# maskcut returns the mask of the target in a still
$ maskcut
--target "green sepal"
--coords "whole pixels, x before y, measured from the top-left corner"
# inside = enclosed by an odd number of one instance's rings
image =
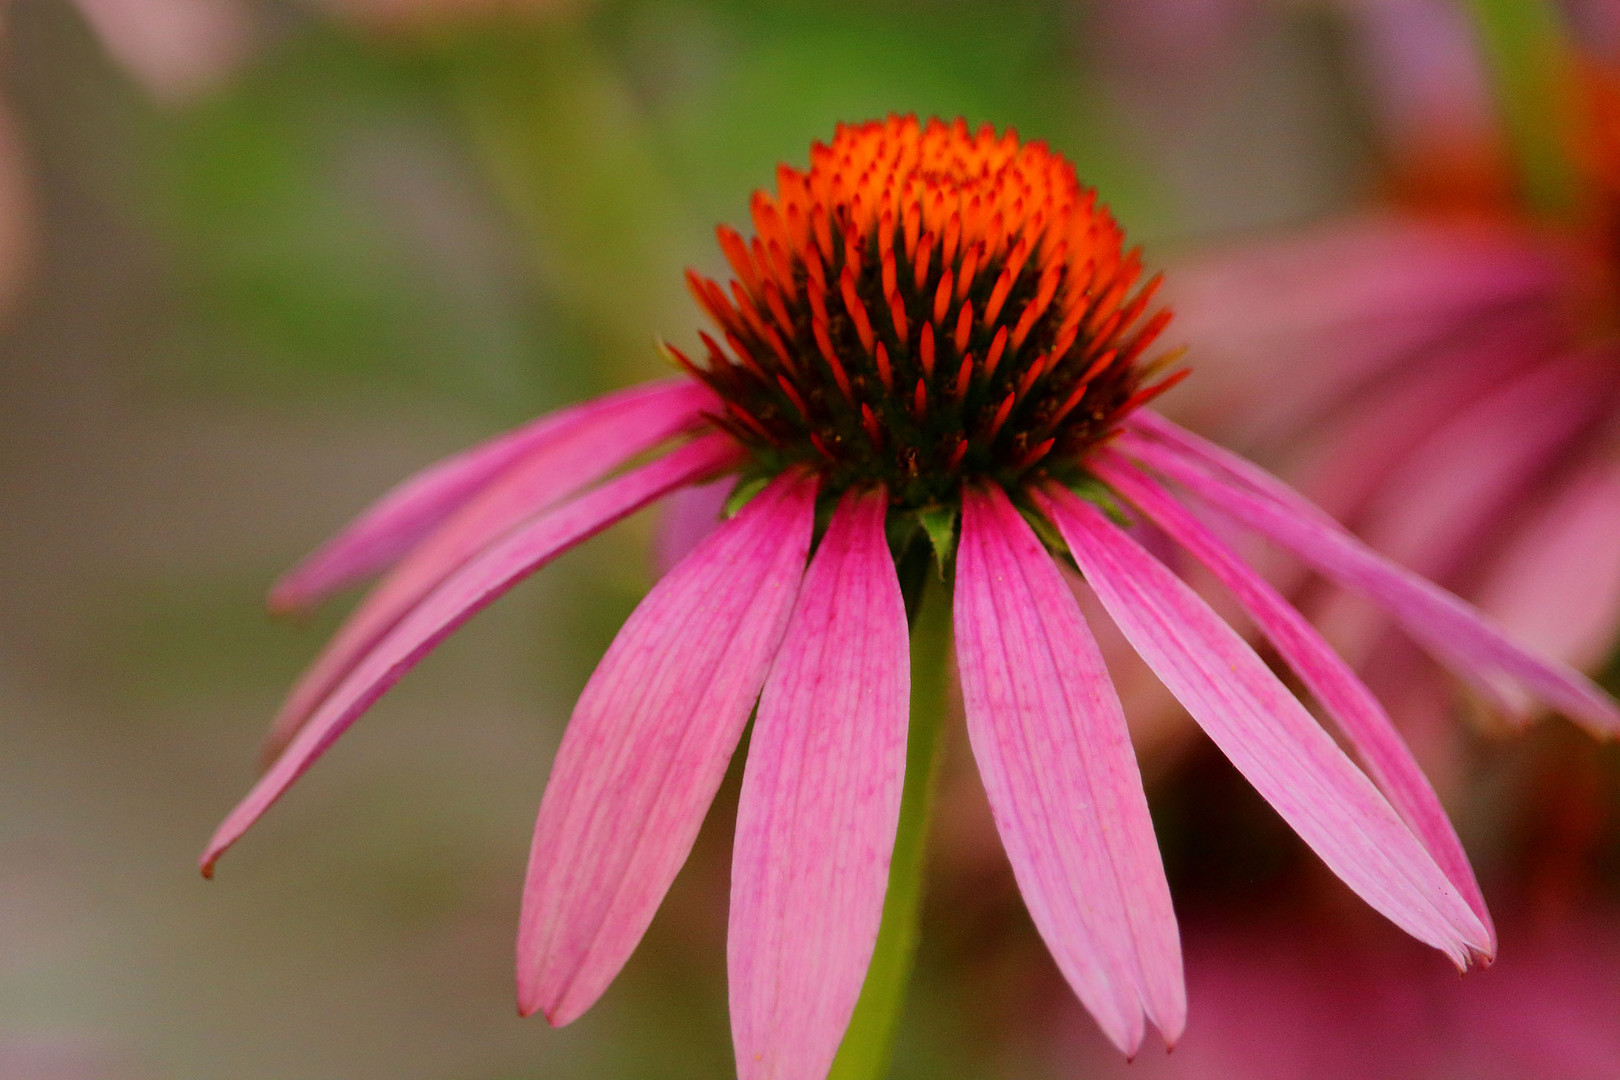
[[[1042,544],[1055,554],[1066,557],[1068,553],[1068,545],[1059,532],[1043,515],[1031,508],[1015,504],[1019,512],[1036,534]]]
[[[771,476],[757,476],[739,480],[723,504],[722,517],[728,519],[734,517],[757,495],[769,484]]]
[[[954,556],[957,542],[956,528],[958,512],[955,506],[932,505],[918,508],[913,515],[928,537],[933,550],[940,580],[945,580],[947,568]]]
[[[1065,486],[1077,496],[1101,509],[1112,521],[1123,527],[1129,527],[1135,523],[1119,504],[1117,497],[1113,490],[1099,480],[1088,475],[1081,475],[1065,482]]]

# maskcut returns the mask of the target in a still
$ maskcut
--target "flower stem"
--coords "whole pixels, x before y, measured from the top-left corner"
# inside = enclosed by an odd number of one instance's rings
[[[915,956],[927,834],[938,763],[949,666],[949,597],[936,581],[930,581],[923,590],[913,623],[911,649],[912,687],[906,770],[901,809],[879,936],[856,1009],[830,1073],[829,1080],[880,1080],[888,1074],[893,1045]]]
[[[1496,97],[1518,161],[1525,198],[1536,211],[1555,214],[1568,208],[1574,196],[1574,179],[1568,154],[1569,47],[1559,13],[1548,0],[1468,0],[1478,37],[1495,85]]]

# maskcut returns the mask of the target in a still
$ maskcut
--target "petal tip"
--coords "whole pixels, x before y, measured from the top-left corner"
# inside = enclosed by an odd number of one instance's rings
[[[517,1012],[520,1018],[527,1018],[541,1012],[552,1027],[560,1026],[552,1016],[555,1010],[537,984],[538,977],[520,972],[517,979]]]
[[[1159,1029],[1167,1054],[1173,1051],[1179,1043],[1185,1032],[1187,1013],[1184,1005],[1178,1012],[1166,1019],[1155,1018],[1155,1023]]]

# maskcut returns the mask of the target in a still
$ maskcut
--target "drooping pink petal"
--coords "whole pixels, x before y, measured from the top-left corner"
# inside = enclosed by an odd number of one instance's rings
[[[1590,680],[1562,663],[1540,656],[1510,639],[1486,617],[1450,593],[1380,556],[1296,493],[1264,471],[1145,410],[1138,410],[1115,445],[1123,452],[1181,484],[1221,514],[1247,525],[1288,549],[1327,576],[1383,605],[1411,633],[1459,676],[1499,699],[1502,678],[1512,679],[1600,735],[1620,732],[1620,707]]]
[[[656,392],[631,391],[634,397],[605,398],[540,422],[550,425],[546,437],[487,481],[487,487],[467,495],[364,599],[293,687],[274,720],[264,749],[267,761],[280,753],[313,711],[374,644],[448,576],[513,527],[614,470],[629,459],[669,439],[692,424],[704,399],[674,387]]]
[[[517,978],[520,1012],[543,1010],[551,1024],[562,1025],[578,1017],[601,995],[633,950],[690,850],[778,649],[808,556],[816,485],[812,477],[791,473],[777,479],[655,586],[623,626],[581,695],[565,733],[540,807],[531,849],[517,947]]]
[[[1406,823],[1243,640],[1188,587],[1144,551],[1096,507],[1053,484],[1036,494],[1042,509],[1058,527],[1085,576],[1122,631],[1233,764],[1343,881],[1398,926],[1446,954],[1462,969],[1474,954],[1489,955],[1490,934]]]
[[[1479,606],[1519,637],[1547,654],[1583,668],[1599,662],[1612,650],[1620,633],[1620,462],[1602,455],[1582,464],[1560,485],[1495,566],[1479,594]]]
[[[699,438],[564,505],[518,529],[446,580],[376,645],[329,696],[281,756],[216,831],[200,861],[204,874],[209,876],[217,859],[358,717],[449,634],[528,575],[567,550],[662,495],[736,464],[740,453],[735,443],[724,436],[710,435]]]
[[[1184,1029],[1186,1006],[1178,933],[1164,872],[1119,700],[1073,595],[1046,550],[999,489],[967,490],[964,504],[954,606],[958,655],[970,740],[1001,837],[1032,918],[1064,975],[1110,1039],[1127,1054],[1135,1054],[1144,1036],[1144,1012],[1172,1045]]]
[[[576,490],[645,449],[644,445],[618,456],[619,441],[634,442],[638,431],[675,417],[682,418],[675,430],[695,421],[701,411],[712,406],[712,393],[693,380],[685,377],[625,390],[550,414],[432,465],[389,491],[342,531],[288,572],[272,589],[269,600],[273,611],[297,611],[313,606],[332,593],[369,576],[392,563],[504,471],[529,455],[542,453],[559,440],[584,433],[596,433],[612,458],[602,471],[569,482],[565,474],[563,491]]]
[[[1090,461],[1092,470],[1196,556],[1238,600],[1289,665],[1337,723],[1371,776],[1469,905],[1490,936],[1488,951],[1495,952],[1495,934],[1486,905],[1464,850],[1438,798],[1387,713],[1363,683],[1304,617],[1211,531],[1153,481],[1111,450],[1105,450]]]
[[[886,491],[844,494],[806,574],[780,651],[764,686],[742,783],[733,858],[728,958],[732,1026],[739,1080],[821,1080],[826,1076],[855,1008],[879,932],[904,780],[910,683],[907,616],[885,533]]]

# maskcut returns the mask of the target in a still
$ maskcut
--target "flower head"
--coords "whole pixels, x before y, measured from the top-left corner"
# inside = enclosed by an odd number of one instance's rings
[[[757,701],[738,814],[730,907],[730,993],[739,1073],[745,1078],[825,1076],[855,1005],[878,932],[905,774],[909,684],[906,598],[895,566],[930,550],[953,587],[956,644],[969,736],[1012,867],[1035,922],[1067,979],[1114,1043],[1134,1053],[1150,1020],[1173,1043],[1187,1012],[1176,921],[1119,701],[1057,557],[1072,558],[1124,634],[1242,772],[1342,879],[1395,923],[1463,965],[1494,950],[1494,935],[1465,856],[1433,793],[1377,702],[1298,614],[1181,502],[1184,496],[1262,533],[1387,607],[1463,675],[1491,685],[1512,681],[1596,722],[1620,727],[1620,710],[1581,676],[1518,648],[1458,600],[1379,558],[1274,479],[1138,407],[1159,388],[1142,356],[1163,324],[1114,223],[1058,156],[1010,135],[897,118],[841,130],[804,173],[783,169],[777,196],[755,197],[756,237],[719,232],[738,279],[726,289],[694,277],[694,290],[721,330],[683,378],[609,396],[541,419],[431,468],[395,490],[276,587],[277,606],[299,606],[395,563],[288,698],[272,738],[279,756],[207,848],[205,870],[381,694],[464,620],[561,552],[631,512],[683,487],[736,474],[740,507],[659,581],[621,629],[575,706],[538,813],[518,942],[519,1006],[564,1024],[589,1008],[628,958],[684,859]],[[1252,649],[1119,524],[1126,515],[1157,524],[1230,587],[1363,759],[1359,769]]]
[[[692,294],[721,328],[724,344],[705,334],[706,364],[676,356],[725,403],[715,422],[749,447],[760,467],[774,471],[796,461],[812,466],[832,493],[862,482],[882,482],[899,508],[957,501],[963,479],[982,478],[1013,491],[1036,469],[1073,476],[1078,458],[1117,427],[1121,418],[1174,381],[1144,387],[1148,371],[1137,363],[1168,321],[1168,311],[1148,312],[1159,279],[1139,288],[1140,252],[1124,250],[1122,230],[1064,159],[1008,133],[905,118],[841,128],[831,144],[814,146],[808,171],[780,168],[776,196],[757,191],[752,202],[753,241],[723,226],[718,238],[736,276],[730,291],[692,273]]]

